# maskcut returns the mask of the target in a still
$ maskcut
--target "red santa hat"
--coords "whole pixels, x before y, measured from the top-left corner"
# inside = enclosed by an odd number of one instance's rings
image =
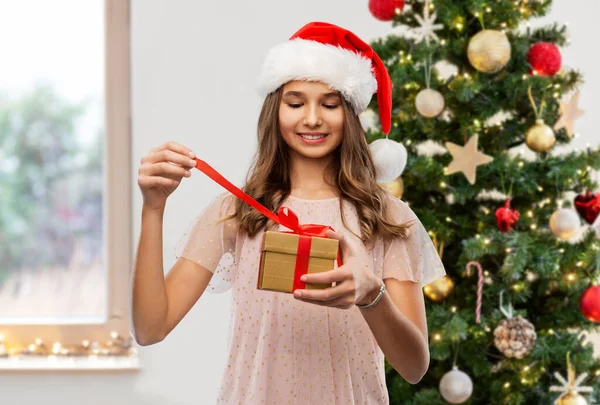
[[[266,56],[258,85],[259,92],[264,97],[291,80],[302,80],[323,82],[341,93],[358,115],[365,111],[372,97],[373,93],[377,93],[378,107],[382,130],[385,134],[389,133],[391,126],[392,84],[390,76],[382,61],[370,46],[353,33],[341,27],[325,22],[312,22],[307,24],[298,31],[287,41],[273,47]]]

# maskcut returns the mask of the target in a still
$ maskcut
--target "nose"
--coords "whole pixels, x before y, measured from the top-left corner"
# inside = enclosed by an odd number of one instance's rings
[[[322,123],[319,106],[312,103],[305,109],[306,112],[304,120],[304,124],[311,127],[320,126]]]

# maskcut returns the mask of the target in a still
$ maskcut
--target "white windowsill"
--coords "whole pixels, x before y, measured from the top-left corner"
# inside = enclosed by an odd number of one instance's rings
[[[35,370],[75,370],[79,371],[86,370],[140,370],[140,360],[138,355],[133,356],[100,356],[96,357],[92,356],[88,357],[41,357],[37,358],[28,356],[4,358],[0,358],[0,371]]]

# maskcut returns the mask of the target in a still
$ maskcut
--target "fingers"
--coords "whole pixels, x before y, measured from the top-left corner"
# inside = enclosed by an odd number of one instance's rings
[[[190,177],[192,173],[185,168],[168,163],[162,162],[158,163],[150,164],[144,164],[140,169],[140,174],[151,176],[165,176],[169,178],[176,179],[180,179],[183,177]]]
[[[191,168],[196,166],[196,161],[188,156],[178,152],[168,149],[165,149],[154,152],[151,152],[145,156],[141,159],[141,164],[151,163],[166,162],[171,162],[179,165],[185,168]]]
[[[184,146],[173,142],[168,142],[158,147],[150,149],[149,154],[141,158],[141,165],[139,171],[140,178],[145,177],[162,177],[173,181],[166,181],[158,179],[143,180],[139,185],[175,185],[179,183],[183,177],[191,177],[190,169],[196,166],[196,160],[190,157],[195,155],[193,152]]]
[[[189,149],[182,145],[176,143],[172,141],[170,141],[158,147],[150,149],[150,152],[153,153],[164,150],[171,150],[187,157],[192,158],[192,159],[196,157],[194,153]]]
[[[322,290],[311,290],[303,289],[294,291],[294,297],[302,301],[313,303],[318,305],[342,308],[347,308],[354,304],[354,292],[352,286],[347,283],[344,283]]]
[[[301,281],[306,283],[315,284],[330,284],[334,282],[339,283],[352,277],[351,273],[341,266],[335,269],[329,271],[323,272],[318,273],[306,274],[301,277]]]
[[[156,176],[139,176],[138,181],[139,186],[143,188],[147,188],[159,186],[174,187],[178,185],[180,181],[173,179],[164,177]]]

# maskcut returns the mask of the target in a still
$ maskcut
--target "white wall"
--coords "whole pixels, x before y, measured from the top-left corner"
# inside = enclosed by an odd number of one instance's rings
[[[132,15],[133,123],[133,166],[130,174],[134,182],[134,237],[137,244],[140,227],[141,196],[137,187],[137,169],[141,158],[151,148],[171,140],[189,147],[236,185],[241,185],[255,148],[255,129],[260,101],[253,88],[263,56],[271,46],[286,39],[297,29],[310,20],[328,21],[351,29],[367,41],[389,33],[392,27],[371,17],[367,8],[367,1],[329,0],[198,1],[188,0],[133,0]],[[144,368],[138,373],[5,373],[0,379],[0,391],[5,402],[24,404],[86,404],[101,405],[214,404],[226,355],[230,292],[222,295],[206,294],[166,340],[154,346],[140,348]],[[600,144],[600,115],[592,100],[600,86],[599,77],[594,75],[600,59],[592,50],[596,45],[594,36],[585,35],[585,30],[592,30],[600,13],[600,2],[585,0],[555,0],[553,13],[546,21],[569,21],[572,34],[572,46],[563,50],[565,64],[581,69],[587,81],[582,90],[581,105],[588,113],[577,122],[576,129],[582,136],[574,142],[581,148],[587,143]],[[191,178],[185,180],[168,202],[164,223],[164,267],[168,270],[174,262],[172,250],[185,228],[212,197],[224,189],[195,169]]]

